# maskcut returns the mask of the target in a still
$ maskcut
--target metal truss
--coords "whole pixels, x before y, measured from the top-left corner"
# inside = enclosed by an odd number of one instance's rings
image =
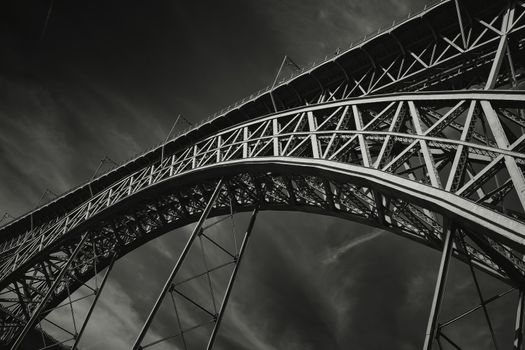
[[[401,234],[440,250],[443,244],[443,217],[452,218],[471,239],[464,250],[456,248],[455,255],[498,277],[522,286],[525,267],[520,257],[524,250],[524,182],[523,171],[525,156],[522,152],[525,136],[516,131],[514,118],[525,105],[525,94],[511,91],[470,91],[465,92],[420,93],[351,99],[300,108],[249,121],[221,131],[120,180],[74,210],[23,236],[4,243],[1,276],[3,318],[4,339],[8,340],[21,328],[31,325],[29,314],[38,314],[49,299],[61,300],[55,284],[73,284],[91,277],[97,256],[102,255],[99,271],[109,259],[104,255],[108,250],[127,251],[156,235],[149,232],[180,226],[193,220],[202,210],[207,190],[198,184],[223,172],[233,177],[215,204],[215,216],[225,211],[231,198],[239,210],[252,210],[256,204],[263,209],[315,210],[333,215],[343,216]],[[81,238],[89,234],[89,252],[82,254],[82,260],[72,263],[83,276],[63,279],[67,262],[75,260],[74,250]],[[166,189],[190,181],[193,186],[189,193],[162,196]],[[148,203],[139,210],[117,215],[137,202]],[[252,174],[238,173],[244,164],[250,164]],[[340,182],[342,173],[347,181]],[[66,288],[61,287],[62,299]]]
[[[469,206],[484,206],[508,220],[514,220],[519,228],[524,221],[525,185],[522,169],[525,159],[522,149],[525,137],[514,131],[516,123],[508,116],[513,115],[525,105],[525,94],[517,92],[480,92],[473,92],[399,95],[340,101],[307,107],[262,118],[229,128],[192,145],[115,183],[74,210],[24,235],[3,243],[1,248],[4,256],[0,277],[4,280],[36,254],[64,238],[68,233],[103,211],[150,187],[193,170],[240,159],[253,159],[265,157],[300,158],[317,159],[369,168],[391,175],[402,177],[453,194],[469,201]],[[504,201],[512,192],[518,199],[504,207]],[[516,243],[521,243],[520,238],[515,236]],[[494,183],[497,175],[499,184]]]
[[[206,345],[206,349],[212,349],[229,298],[248,239],[252,231],[259,208],[254,209],[240,247],[237,243],[234,230],[233,232],[234,252],[232,252],[207,234],[203,225],[220,193],[224,182],[220,179],[184,248],[170,274],[133,346],[133,350],[144,349],[180,337],[184,349],[189,349],[185,334],[201,327],[212,325]],[[162,304],[165,300],[170,298],[177,323],[178,331],[154,340],[144,344],[146,335],[154,319]],[[185,278],[176,283],[174,281],[181,273],[181,269],[185,263],[190,265],[188,256],[192,248],[198,245],[195,240],[199,238],[200,251],[203,262],[204,271]],[[207,279],[209,292],[204,301],[197,301],[183,292],[181,286],[192,282],[204,275]],[[191,305],[195,311],[206,314],[205,318],[195,325],[184,327],[180,310],[180,300],[178,307],[176,302],[177,296]],[[227,254],[227,259],[210,267],[206,257],[204,239],[210,243],[209,247]],[[217,288],[216,279],[212,278],[211,274],[216,271],[225,268],[229,265],[233,265],[228,282],[224,288]],[[221,302],[218,306],[215,298],[222,294]],[[184,315],[188,318],[194,319],[197,317],[190,317]]]
[[[303,69],[299,75],[280,82],[276,87],[272,86],[239,102],[212,116],[212,119],[238,119],[239,115],[251,118],[274,112],[273,103],[281,110],[299,106],[348,98],[400,91],[453,90],[485,86],[489,76],[490,88],[517,86],[518,80],[523,79],[523,69],[525,17],[525,6],[523,1],[474,1],[442,0],[403,22],[381,31],[365,40],[311,68]],[[491,70],[496,57],[499,69]],[[414,37],[413,33],[418,33],[418,38]]]
[[[319,95],[307,101],[311,103],[382,93],[389,91],[412,91],[427,90],[463,75],[472,70],[489,69],[498,51],[505,50],[508,44],[506,36],[523,35],[519,33],[525,29],[525,8],[523,3],[513,3],[510,10],[504,9],[489,18],[471,17],[466,13],[462,14],[469,19],[456,29],[438,33],[436,28],[429,22],[425,23],[435,39],[419,46],[411,47],[401,42],[395,32],[395,28],[383,35],[390,36],[398,46],[398,53],[387,60],[378,61],[367,52],[367,48],[365,44],[355,49],[363,52],[370,62],[370,67],[358,73],[350,74],[344,71],[345,80],[333,87],[327,88]],[[500,75],[493,78],[492,88],[505,85],[512,85],[520,76],[509,70],[495,73]],[[487,84],[482,75],[477,75],[470,81],[461,82],[467,87],[478,84]],[[424,79],[416,78],[422,74],[429,74],[434,73]],[[326,64],[337,65],[337,57]],[[509,50],[508,59],[512,61],[512,57]],[[465,12],[465,8],[457,7],[461,11]],[[506,59],[504,54],[501,59]]]
[[[43,337],[37,348],[72,344],[76,349],[114,261],[148,241],[178,227],[197,222],[196,227],[164,287],[134,347],[143,349],[160,341],[178,338],[186,348],[185,335],[202,324],[186,325],[181,314],[190,309],[180,306],[182,300],[209,316],[204,325],[212,326],[206,347],[211,349],[253,221],[241,246],[231,251],[206,233],[203,226],[207,218],[248,211],[269,210],[303,211],[344,218],[387,230],[443,252],[424,345],[425,350],[444,343],[460,348],[445,332],[450,324],[477,310],[483,310],[496,349],[497,345],[486,305],[509,292],[485,299],[477,282],[475,270],[485,271],[519,290],[515,348],[520,348],[523,317],[523,291],[525,287],[525,93],[517,88],[523,79],[525,4],[521,1],[502,2],[498,0],[478,9],[464,1],[442,1],[417,16],[382,33],[272,89],[278,114],[270,106],[265,93],[162,145],[75,190],[0,228],[0,342],[14,350],[36,335]],[[201,277],[208,279],[213,310],[178,288],[177,276],[187,266],[191,248],[204,243],[229,255],[233,268],[229,282],[217,290],[209,275],[224,265],[209,266],[202,250],[205,271],[183,281],[190,283]],[[451,256],[460,259],[470,266],[480,300],[477,306],[444,323],[439,323],[439,312]],[[158,308],[172,300],[178,333],[143,342]],[[69,339],[53,341],[42,326],[56,309],[70,307],[73,330],[63,329]],[[94,299],[83,324],[77,330],[71,294],[81,288],[91,289]],[[403,33],[408,28],[428,29],[431,39],[407,41]],[[88,282],[107,266],[108,270],[100,286],[91,287]],[[382,56],[375,51],[381,46],[398,48]],[[439,18],[456,19],[439,27]],[[222,302],[217,306],[216,295],[223,294]],[[349,67],[348,60],[363,63]]]

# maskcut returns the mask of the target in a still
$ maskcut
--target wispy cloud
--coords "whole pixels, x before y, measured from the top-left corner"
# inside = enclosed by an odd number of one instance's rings
[[[228,326],[223,331],[223,337],[229,340],[229,342],[238,343],[241,347],[264,350],[275,350],[275,347],[267,343],[267,342],[264,338],[265,335],[258,326],[254,325],[252,321],[242,309],[244,305],[240,305],[233,301],[230,305],[228,316]],[[222,348],[226,348],[224,345]]]
[[[331,264],[337,261],[341,255],[345,254],[350,250],[360,245],[376,238],[380,236],[384,231],[374,231],[372,233],[360,236],[352,239],[342,246],[329,250],[322,261],[322,263],[326,265]]]
[[[103,291],[103,295],[96,307],[91,319],[90,319],[83,337],[80,343],[80,348],[85,349],[98,349],[102,348],[120,350],[129,349],[139,331],[143,321],[141,315],[132,306],[133,301],[128,293],[116,283],[109,280]],[[73,331],[71,315],[68,307],[62,307],[52,314],[51,320],[66,329]],[[73,303],[75,314],[77,328],[83,323],[89,307],[90,307],[93,297]],[[58,339],[67,339],[68,337],[56,327],[44,322],[45,330]],[[73,301],[88,295],[85,290],[80,290],[71,296]],[[166,344],[159,344],[158,350],[166,350],[171,348]],[[156,339],[160,338],[160,334],[154,332],[148,336],[152,339]]]

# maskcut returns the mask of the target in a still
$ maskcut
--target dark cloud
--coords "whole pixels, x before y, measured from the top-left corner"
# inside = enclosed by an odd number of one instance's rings
[[[0,11],[0,160],[0,210],[17,216],[37,205],[46,187],[59,194],[89,179],[105,155],[120,162],[164,139],[178,112],[195,123],[213,112],[270,84],[285,53],[301,65],[308,65],[378,29],[425,5],[421,0],[365,1],[224,1],[208,2],[154,1],[54,1],[47,27],[43,30],[49,2],[29,0],[9,0]],[[362,225],[306,214],[262,213],[240,272],[218,339],[218,349],[416,349],[421,347],[440,254],[406,240]],[[132,252],[117,263],[87,331],[82,349],[126,349],[131,344],[192,227],[187,227],[168,234]],[[470,273],[464,264],[453,263],[442,318],[453,316],[478,302]],[[450,336],[468,348],[490,348],[490,337],[481,311],[448,332]],[[489,306],[500,345],[510,347],[515,294]],[[174,326],[173,314],[163,308],[152,331],[157,338]],[[478,272],[486,298],[506,288]],[[205,288],[197,286],[188,289],[196,297],[204,297]],[[236,222],[240,233],[248,220],[244,214]],[[89,303],[78,303],[76,309],[86,311]],[[56,319],[66,320],[68,313],[56,313]],[[231,230],[228,222],[217,226],[222,230]],[[187,273],[199,271],[196,264]]]

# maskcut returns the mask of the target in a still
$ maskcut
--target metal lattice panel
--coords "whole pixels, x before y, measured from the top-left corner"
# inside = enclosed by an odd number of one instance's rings
[[[4,244],[3,287],[6,314],[11,315],[3,325],[16,330],[29,313],[24,308],[36,303],[51,285],[52,278],[61,268],[56,262],[65,262],[80,236],[89,232],[89,243],[101,257],[100,269],[107,254],[117,246],[134,247],[162,232],[192,221],[205,205],[203,186],[196,184],[189,190],[166,197],[161,195],[147,195],[148,191],[157,193],[156,186],[169,186],[170,182],[201,169],[202,174],[213,174],[223,164],[261,159],[265,162],[305,159],[314,165],[316,160],[354,167],[372,175],[367,169],[406,181],[460,198],[475,212],[484,207],[491,220],[507,222],[507,228],[498,230],[486,225],[483,250],[471,244],[467,249],[477,265],[493,274],[519,282],[525,268],[512,248],[520,249],[524,224],[522,200],[516,193],[512,210],[501,205],[508,192],[508,182],[516,189],[522,187],[524,155],[519,152],[524,136],[509,135],[516,140],[507,147],[498,147],[495,138],[471,125],[496,124],[489,118],[496,118],[499,123],[505,123],[505,114],[496,112],[503,108],[520,110],[525,102],[525,95],[512,92],[471,92],[464,93],[418,94],[368,98],[327,103],[285,112],[251,121],[220,132],[135,173],[114,184],[65,216],[28,234],[20,242],[13,240]],[[401,199],[377,184],[373,188],[360,183],[341,183],[325,177],[297,175],[277,176],[272,170],[263,176],[238,175],[232,179],[214,208],[216,215],[226,212],[231,197],[239,210],[250,210],[259,202],[266,209],[313,210],[342,216],[384,228],[419,241],[437,249],[442,246],[443,217],[448,213]],[[64,279],[63,284],[72,283],[71,287],[57,289],[56,301],[67,290],[75,289],[74,280],[84,281],[92,275],[96,259],[87,253],[79,255],[87,262],[76,262],[82,278]],[[104,213],[130,207],[129,202],[144,196],[155,200],[125,216]],[[494,167],[500,170],[499,187],[483,176]],[[477,221],[464,217],[466,231]],[[488,144],[468,142],[474,134]],[[467,169],[481,164],[482,168],[474,175]],[[55,261],[47,266],[35,265],[36,261]],[[20,287],[31,292],[27,295],[17,293]],[[452,137],[452,130],[461,135],[456,141]],[[421,196],[422,203],[432,201]],[[125,252],[131,248],[117,248]]]
[[[0,339],[6,345],[41,319],[100,270],[133,249],[170,230],[196,221],[203,213],[214,187],[219,191],[209,216],[227,215],[234,207],[236,212],[256,210],[297,210],[336,216],[378,227],[448,253],[521,289],[524,285],[525,265],[522,259],[525,249],[525,93],[519,89],[524,67],[514,63],[524,56],[525,3],[496,1],[479,10],[467,2],[442,1],[403,23],[266,92],[166,144],[160,146],[103,176],[0,228]],[[408,43],[406,29],[425,27],[430,35]],[[455,20],[437,28],[437,21],[453,11]],[[380,54],[380,46],[397,47],[397,51]],[[349,58],[363,64],[348,65]],[[271,93],[274,110],[268,104]],[[441,264],[446,271],[447,258]],[[421,90],[446,89],[436,92]],[[427,341],[435,334],[428,332]]]

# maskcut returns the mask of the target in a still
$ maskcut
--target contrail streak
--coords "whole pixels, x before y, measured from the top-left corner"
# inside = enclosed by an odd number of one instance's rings
[[[337,261],[339,257],[355,247],[371,240],[381,235],[384,231],[376,231],[370,234],[363,235],[353,239],[346,244],[340,247],[330,250],[322,262],[325,265],[333,263]]]
[[[41,41],[44,37],[47,29],[48,24],[51,14],[53,7],[54,0],[51,0],[50,3],[50,4],[45,21],[41,35]]]

